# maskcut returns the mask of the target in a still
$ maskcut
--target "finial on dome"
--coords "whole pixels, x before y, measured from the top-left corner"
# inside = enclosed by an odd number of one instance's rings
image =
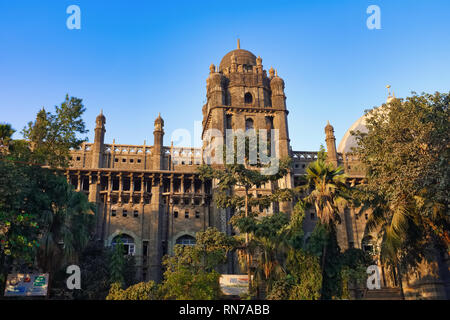
[[[395,98],[395,94],[396,93],[392,92],[392,96],[390,90],[391,86],[389,85],[387,85],[386,88],[388,89],[388,93],[387,102],[388,103],[392,102],[396,97]]]
[[[237,42],[237,49],[240,49],[240,40],[238,37]]]

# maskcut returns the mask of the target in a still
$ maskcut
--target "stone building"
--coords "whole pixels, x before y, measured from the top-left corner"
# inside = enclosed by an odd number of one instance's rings
[[[197,166],[205,162],[204,148],[185,148],[163,145],[164,122],[160,115],[154,120],[154,144],[135,145],[105,144],[106,118],[101,112],[96,119],[94,143],[84,143],[80,149],[71,151],[71,164],[66,173],[68,181],[78,190],[87,193],[90,201],[97,203],[97,238],[109,247],[121,237],[128,254],[134,255],[138,269],[138,278],[143,281],[151,279],[159,281],[162,275],[161,259],[163,255],[171,252],[175,244],[195,244],[195,234],[213,225],[229,235],[232,231],[228,222],[232,211],[218,209],[214,204],[215,181],[202,182],[196,173]],[[218,130],[225,137],[226,129],[242,130],[257,129],[278,130],[277,158],[291,157],[293,162],[290,174],[276,183],[269,183],[253,190],[254,195],[270,193],[276,188],[289,188],[295,185],[296,178],[304,174],[308,164],[317,159],[317,151],[293,151],[290,146],[286,100],[284,89],[285,84],[274,69],[264,70],[261,58],[246,50],[241,49],[238,41],[238,48],[226,54],[218,67],[211,65],[207,82],[207,101],[203,108],[203,130],[202,137],[205,145],[208,139],[206,132],[212,129]],[[338,227],[338,240],[342,250],[352,247],[370,250],[372,245],[364,233],[367,216],[360,216],[357,209],[349,208],[342,211],[343,221]],[[325,129],[329,161],[345,168],[350,184],[362,183],[365,175],[357,160],[347,150],[348,134],[337,151],[333,127],[328,123]],[[278,211],[291,212],[293,203],[274,203],[265,214]],[[312,211],[306,215],[305,230],[307,234],[312,231],[318,216]],[[231,263],[225,273],[237,272]]]

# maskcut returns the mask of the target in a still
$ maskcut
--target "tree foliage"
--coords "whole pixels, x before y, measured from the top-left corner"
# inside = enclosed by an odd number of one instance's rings
[[[448,165],[450,157],[449,94],[438,93],[432,94],[413,95],[404,100],[395,99],[379,108],[367,112],[367,133],[355,132],[358,144],[355,151],[366,168],[367,184],[360,187],[359,199],[368,208],[374,209],[367,224],[369,231],[379,231],[382,243],[381,250],[382,259],[391,264],[399,263],[413,266],[425,256],[425,247],[430,243],[438,244],[447,251],[450,243],[448,210],[450,186],[450,169]]]
[[[214,228],[208,228],[207,231],[196,233],[196,244],[192,246],[188,246],[176,245],[174,249],[174,255],[164,257],[163,264],[166,269],[164,273],[164,280],[161,289],[163,299],[189,300],[203,300],[218,299],[221,295],[219,283],[220,274],[215,269],[226,261],[227,254],[238,245],[237,241]]]
[[[75,136],[86,132],[81,116],[84,110],[80,99],[66,97],[66,101],[60,107],[56,107],[56,115],[43,111],[39,112],[35,123],[31,123],[24,131],[25,140],[12,140],[11,135],[13,131],[9,125],[1,125],[2,151],[0,155],[0,213],[0,270],[3,278],[13,267],[23,271],[30,271],[38,269],[46,271],[56,271],[67,263],[76,262],[79,255],[87,244],[93,230],[93,219],[94,208],[88,201],[86,195],[74,191],[72,187],[55,167],[67,164],[69,148],[78,146],[83,141]],[[41,165],[48,164],[52,169]]]
[[[81,117],[85,110],[82,99],[66,96],[65,101],[59,106],[55,106],[56,112],[55,114],[48,112],[43,108],[38,112],[35,122],[30,122],[23,130],[23,135],[26,140],[30,142],[30,146],[32,151],[32,161],[37,164],[46,164],[52,167],[67,167],[69,160],[69,150],[72,148],[78,148],[81,143],[87,139],[78,138],[78,135],[87,133],[84,122]]]

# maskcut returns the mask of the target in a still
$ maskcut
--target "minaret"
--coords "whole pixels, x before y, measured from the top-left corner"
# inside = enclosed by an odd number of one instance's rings
[[[284,158],[289,156],[289,139],[287,121],[287,116],[288,112],[286,109],[286,97],[284,92],[285,84],[282,78],[278,77],[277,71],[272,68],[269,71],[271,78],[270,82],[271,94],[271,99],[272,107],[275,111],[274,124],[274,128],[279,130],[279,157]]]
[[[326,139],[325,139],[327,147],[327,160],[331,163],[332,163],[336,168],[338,164],[337,157],[336,144],[336,140],[334,134],[334,129],[332,125],[328,122],[325,128]]]
[[[160,114],[159,114],[154,123],[154,141],[152,158],[153,160],[153,169],[155,170],[159,170],[163,169],[163,159],[164,155],[163,148],[163,143],[164,131],[163,129],[164,125],[164,121],[161,116]]]
[[[105,128],[106,119],[101,109],[101,113],[97,116],[96,120],[95,135],[92,153],[92,161],[91,168],[103,168],[103,162],[104,136],[106,131]]]

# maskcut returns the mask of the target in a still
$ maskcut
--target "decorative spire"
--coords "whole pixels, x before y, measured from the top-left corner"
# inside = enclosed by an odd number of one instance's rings
[[[275,72],[273,68],[272,66],[269,70],[270,79],[271,78],[273,78],[275,73]]]
[[[327,136],[331,135],[329,136],[333,135],[334,131],[334,129],[332,125],[330,124],[329,120],[327,120],[327,124],[325,128],[325,132],[327,135]]]
[[[159,112],[157,119],[156,117],[154,124],[155,124],[155,130],[162,130],[162,129],[164,125],[164,121],[161,116]]]
[[[238,37],[237,42],[237,49],[240,49],[240,40]]]
[[[103,116],[103,111],[102,108],[100,113],[96,118],[97,127],[102,126],[103,126],[106,121],[106,119],[104,115]]]

